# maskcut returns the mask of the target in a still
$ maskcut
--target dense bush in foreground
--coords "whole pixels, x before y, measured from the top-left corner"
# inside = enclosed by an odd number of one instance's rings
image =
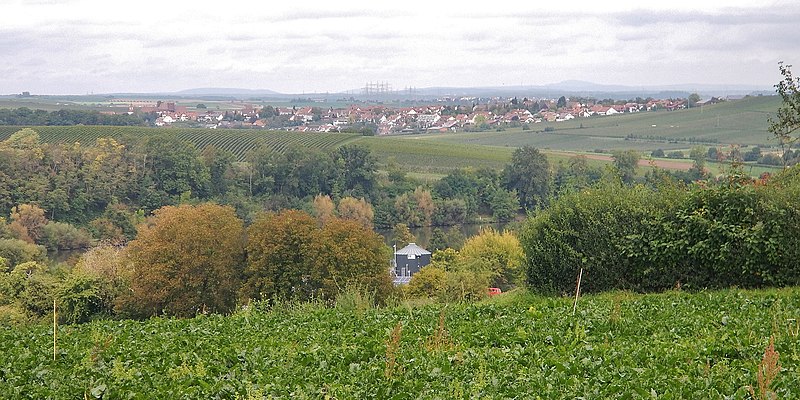
[[[253,309],[225,317],[217,315],[184,320],[157,318],[146,321],[100,321],[60,328],[57,360],[53,361],[51,326],[0,327],[0,391],[5,399],[46,398],[252,398],[327,398],[350,399],[379,398],[651,398],[749,398],[751,386],[758,397],[758,364],[777,374],[773,381],[763,381],[765,392],[784,399],[800,397],[800,381],[797,314],[800,304],[798,288],[766,291],[674,292],[645,296],[619,292],[581,298],[576,315],[572,316],[572,299],[506,294],[485,303],[359,310],[326,307],[315,304],[280,305],[266,312]],[[779,365],[761,361],[772,336]]]
[[[695,184],[685,190],[665,186],[655,190],[640,186],[629,188],[611,185],[565,196],[530,220],[522,231],[521,240],[526,253],[528,283],[540,292],[569,292],[574,290],[578,271],[584,267],[583,291],[598,291],[620,289],[643,291],[663,290],[676,286],[697,289],[703,288],[784,286],[800,284],[800,204],[800,180],[797,173],[792,171],[768,183],[735,178],[721,183],[707,185]]]

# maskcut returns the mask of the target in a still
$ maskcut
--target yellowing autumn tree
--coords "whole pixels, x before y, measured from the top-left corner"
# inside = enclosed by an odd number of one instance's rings
[[[321,229],[320,235],[316,237],[318,241],[313,270],[313,280],[319,287],[321,297],[327,299],[335,299],[342,290],[353,287],[373,294],[376,300],[380,302],[387,298],[393,288],[388,268],[391,255],[391,250],[384,242],[382,237],[371,229],[354,220],[333,219]]]
[[[371,204],[363,198],[358,199],[351,197],[345,197],[340,200],[338,208],[339,217],[343,219],[352,220],[367,228],[371,229],[373,225],[374,212]]]
[[[316,285],[311,282],[311,274],[313,259],[318,251],[315,247],[318,242],[319,229],[316,220],[310,215],[300,210],[285,210],[277,213],[273,212],[260,214],[248,228],[247,263],[245,270],[245,281],[241,291],[241,297],[245,299],[271,299],[275,298],[292,299],[307,299],[312,296]]]
[[[245,299],[288,299],[307,300],[312,298],[334,300],[342,290],[350,288],[367,291],[379,301],[386,298],[392,289],[388,268],[390,251],[378,234],[356,221],[333,218],[321,227],[311,215],[299,210],[286,210],[276,213],[265,213],[258,216],[248,230],[248,257],[241,297]]]
[[[130,243],[127,249],[128,256],[132,264],[130,291],[127,298],[122,300],[122,309],[136,316],[149,316],[161,314],[189,317],[199,312],[228,312],[234,309],[244,260],[245,236],[242,222],[231,207],[207,203],[198,205],[167,206],[155,211],[153,217],[140,227],[137,238]]]
[[[14,236],[19,239],[31,243],[39,243],[44,233],[44,227],[48,221],[45,215],[45,210],[33,204],[22,204],[12,208],[10,216],[10,223],[9,228]]]
[[[512,232],[508,231],[499,232],[490,228],[481,231],[481,233],[468,239],[458,254],[457,264],[468,270],[489,272],[493,286],[507,288],[523,282],[522,264],[524,255],[520,242]]]
[[[323,225],[332,218],[336,217],[335,213],[336,211],[334,203],[329,195],[324,195],[320,194],[315,196],[312,203],[312,212],[315,218],[317,218]]]
[[[417,205],[417,208],[422,218],[422,222],[423,226],[430,226],[432,221],[432,217],[435,211],[435,205],[430,191],[426,190],[421,187],[417,187],[413,193],[413,197]]]

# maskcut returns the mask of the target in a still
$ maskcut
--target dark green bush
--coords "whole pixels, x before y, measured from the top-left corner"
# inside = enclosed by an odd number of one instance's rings
[[[693,289],[731,287],[758,287],[796,285],[800,284],[800,202],[800,173],[791,171],[767,184],[730,181],[711,186],[694,185],[687,191],[664,188],[654,191],[643,188],[606,187],[562,197],[550,208],[528,221],[520,238],[525,250],[529,285],[536,290],[548,292],[573,292],[578,269],[584,268],[583,291],[623,290],[652,291],[668,289],[677,285]]]
[[[625,249],[625,254],[639,263],[655,265],[662,276],[667,276],[689,288],[755,287],[795,285],[800,283],[796,261],[800,255],[800,212],[793,189],[774,184],[767,186],[739,185],[725,185],[708,188],[694,187],[681,205],[664,218],[653,220],[642,234],[629,237]]]
[[[6,259],[6,271],[13,269],[16,265],[31,261],[44,262],[46,261],[46,249],[42,246],[40,246],[16,239],[0,239],[0,257]]]
[[[647,283],[641,280],[650,272],[622,252],[627,237],[643,232],[648,221],[661,215],[683,194],[678,191],[665,189],[659,193],[641,186],[630,188],[617,185],[608,185],[604,187],[570,194],[561,198],[549,208],[529,220],[523,228],[520,239],[526,254],[527,283],[537,291],[563,293],[573,291],[580,268],[584,268],[583,291],[601,291],[614,288],[638,290],[649,289]]]
[[[106,313],[110,313],[110,305],[104,303],[104,299],[101,288],[102,284],[98,278],[80,274],[70,274],[69,277],[60,284],[56,292],[60,309],[60,313],[63,320],[68,323],[80,323],[89,321],[94,316]]]
[[[44,227],[44,238],[43,243],[49,250],[71,250],[88,248],[91,244],[91,235],[86,230],[78,228],[68,223],[56,222],[50,221]]]

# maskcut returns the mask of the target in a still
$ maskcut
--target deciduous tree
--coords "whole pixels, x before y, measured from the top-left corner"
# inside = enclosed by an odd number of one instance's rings
[[[21,204],[12,209],[10,216],[10,228],[17,238],[32,243],[39,243],[44,235],[44,228],[48,221],[45,215],[45,210],[33,204]]]
[[[359,222],[353,220],[333,219],[323,226],[319,235],[315,237],[318,241],[315,247],[312,281],[319,284],[321,298],[334,299],[344,289],[353,287],[373,293],[377,301],[383,302],[393,289],[388,269],[391,252],[384,242],[381,236]]]
[[[779,141],[782,147],[789,148],[798,140],[798,136],[794,136],[796,131],[800,130],[800,77],[794,78],[791,71],[791,66],[780,62],[779,67],[783,80],[775,85],[778,95],[781,96],[783,102],[781,106],[778,110],[775,118],[769,118],[769,125],[768,129]]]
[[[524,257],[523,251],[519,241],[513,233],[509,231],[499,232],[491,228],[481,230],[481,233],[466,240],[458,256],[458,263],[467,269],[477,272],[488,272],[494,286],[506,288],[520,284],[524,278],[524,273],[522,269],[522,264]]]
[[[374,212],[371,204],[363,198],[358,199],[351,197],[346,197],[341,199],[338,206],[338,211],[339,217],[343,219],[356,221],[358,223],[368,229],[372,229],[373,225]]]
[[[504,178],[507,190],[516,190],[522,207],[528,210],[532,210],[546,204],[552,190],[552,178],[549,164],[546,157],[533,147],[525,146],[514,151],[511,164],[507,165],[504,170]]]
[[[623,182],[629,184],[633,182],[638,166],[638,162],[640,158],[640,154],[634,150],[614,150],[612,153],[614,167],[618,175]]]
[[[164,207],[154,212],[154,216],[140,228],[137,238],[129,244],[128,251],[133,267],[130,297],[125,308],[135,315],[146,316],[164,313],[184,317],[192,316],[199,312],[228,312],[234,308],[244,261],[245,236],[242,222],[231,207],[208,203],[195,206],[185,205]]]
[[[392,236],[395,243],[397,249],[404,247],[410,243],[416,241],[416,239],[412,233],[407,225],[402,223],[397,223],[394,227],[392,231]]]
[[[319,233],[317,222],[311,215],[299,210],[285,210],[277,213],[272,212],[260,214],[248,228],[247,263],[245,270],[245,281],[241,291],[241,296],[246,299],[309,299],[313,294],[316,285],[311,281],[314,258],[319,249],[315,247],[318,242],[317,237]]]
[[[314,199],[312,203],[312,212],[315,218],[317,218],[323,225],[336,216],[336,208],[332,200],[329,195],[318,194]]]

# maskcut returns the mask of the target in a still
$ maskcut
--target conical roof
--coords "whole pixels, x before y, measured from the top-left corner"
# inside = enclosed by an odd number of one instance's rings
[[[414,243],[410,243],[401,249],[396,251],[394,255],[413,255],[417,256],[424,255],[429,255],[432,253],[419,246]]]

